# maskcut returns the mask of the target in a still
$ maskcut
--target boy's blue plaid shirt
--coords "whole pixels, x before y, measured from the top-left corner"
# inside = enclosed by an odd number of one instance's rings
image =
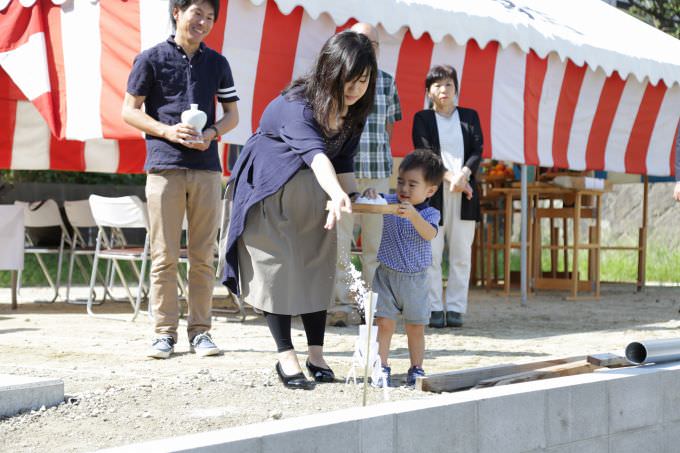
[[[374,106],[372,112],[367,118],[354,161],[355,177],[360,178],[369,178],[374,179],[391,177],[392,172],[392,158],[389,140],[386,129],[386,123],[394,123],[402,118],[400,103],[393,77],[380,69],[376,81],[376,89]]]

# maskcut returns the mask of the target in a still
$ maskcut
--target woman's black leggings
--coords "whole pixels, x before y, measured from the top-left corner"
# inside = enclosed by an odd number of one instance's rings
[[[278,352],[282,352],[294,349],[291,337],[291,315],[276,314],[264,312],[264,315],[271,333],[276,343]],[[325,331],[327,310],[303,314],[301,316],[307,339],[308,346],[323,346]]]

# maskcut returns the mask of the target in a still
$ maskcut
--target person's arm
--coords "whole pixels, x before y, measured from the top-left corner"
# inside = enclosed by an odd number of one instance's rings
[[[204,129],[203,134],[203,140],[208,142],[217,139],[237,126],[239,119],[239,114],[236,102],[222,102],[221,104],[224,112],[223,116],[211,126]],[[214,132],[216,128],[217,132]]]
[[[349,197],[343,190],[330,160],[324,153],[318,153],[313,158],[310,166],[314,174],[322,189],[328,194],[331,199],[331,206],[326,220],[325,228],[329,230],[333,228],[337,220],[341,218],[342,212],[351,213],[351,202]]]
[[[425,240],[430,241],[436,237],[437,229],[420,215],[413,205],[407,202],[403,202],[398,206],[397,215],[400,217],[407,218],[412,224],[420,236]]]
[[[192,125],[180,123],[171,126],[162,123],[154,119],[141,109],[145,100],[145,96],[136,96],[126,92],[123,102],[122,113],[123,119],[126,123],[148,135],[164,138],[169,141],[181,144],[188,147],[194,147],[192,141],[201,140],[202,136],[196,132]]]
[[[387,120],[385,126],[388,141],[391,141],[392,135],[393,133],[394,123]]]
[[[348,194],[359,193],[357,184],[356,179],[354,173],[351,173],[338,173],[337,176],[340,185],[344,192]]]

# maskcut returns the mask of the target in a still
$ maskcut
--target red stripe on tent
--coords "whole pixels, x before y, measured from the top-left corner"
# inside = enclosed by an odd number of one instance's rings
[[[27,42],[32,34],[43,31],[40,25],[40,3],[34,7],[25,7],[18,1],[10,1],[9,6],[0,13],[0,52],[5,52],[10,51],[19,47]]]
[[[484,49],[480,49],[476,41],[472,40],[467,42],[463,76],[460,84],[461,90],[459,97],[459,105],[476,110],[479,115],[484,139],[483,157],[488,158],[492,156],[491,121],[493,88],[498,42],[489,42]]]
[[[119,159],[117,173],[143,173],[145,169],[143,169],[146,156],[146,144],[144,139],[136,138],[138,139],[126,139],[118,141],[119,155]]]
[[[532,49],[526,58],[526,64],[524,90],[524,137],[525,147],[524,155],[526,165],[539,165],[538,150],[538,121],[540,101],[548,64],[547,59],[541,59]]]
[[[268,0],[265,15],[255,82],[252,109],[252,125],[253,131],[258,127],[260,118],[265,108],[291,81],[303,11],[301,7],[297,7],[287,16],[282,14],[273,0]]]
[[[569,168],[568,155],[567,156],[569,139],[574,115],[586,69],[586,64],[580,67],[576,65],[570,60],[568,60],[563,79],[555,117],[552,148],[554,167],[561,168]]]
[[[0,122],[3,126],[3,130],[0,134],[0,169],[7,169],[11,168],[14,135],[16,122],[16,117],[17,101],[13,100],[0,99]]]
[[[16,85],[6,72],[0,66],[0,99],[9,100],[26,100],[27,98],[23,93]]]
[[[625,86],[625,81],[620,78],[618,72],[614,72],[611,76],[606,79],[602,89],[597,107],[590,130],[586,151],[586,169],[591,170],[604,170],[605,162],[605,152],[608,139],[619,103]]]
[[[47,42],[47,50],[52,64],[49,65],[49,72],[53,105],[55,113],[57,117],[58,130],[53,131],[54,134],[61,138],[65,137],[66,133],[67,110],[66,109],[66,82],[64,56],[62,37],[61,14],[61,7],[57,5],[52,4],[47,14],[48,33]]]
[[[85,171],[85,162],[84,153],[85,143],[81,141],[71,140],[60,140],[51,135],[50,142],[50,170],[77,171]]]
[[[678,133],[680,130],[680,121],[679,119],[675,132],[674,139],[672,140],[670,156],[670,176],[677,176],[675,170],[676,155],[676,151],[678,144],[679,139],[678,138]]]
[[[121,107],[126,89],[127,79],[132,66],[133,59],[141,51],[139,0],[129,0],[123,6],[119,0],[100,0],[101,65],[102,82],[101,99],[101,117],[103,136],[107,138],[131,138],[139,136],[139,131],[124,123],[121,116]],[[125,39],[121,39],[121,30],[125,30]]]
[[[340,32],[348,29],[358,22],[355,18],[350,18],[346,23],[340,26],[336,27],[336,31],[335,32],[336,34]]]
[[[646,174],[647,170],[646,163],[648,150],[651,137],[661,105],[667,89],[665,82],[661,81],[655,86],[648,83],[637,113],[636,117],[626,149],[625,158],[625,163],[626,173],[635,174]]]
[[[219,6],[219,11],[218,16],[211,31],[205,39],[204,41],[207,46],[221,54],[223,47],[225,29],[228,6],[228,0],[221,0]]]
[[[395,123],[391,143],[392,151],[395,156],[404,156],[413,149],[412,140],[412,127],[414,114],[423,109],[425,94],[424,86],[425,78],[429,69],[434,44],[428,34],[423,34],[420,39],[415,40],[409,29],[405,34],[401,44],[395,75],[395,82],[397,86],[400,99],[403,120]]]

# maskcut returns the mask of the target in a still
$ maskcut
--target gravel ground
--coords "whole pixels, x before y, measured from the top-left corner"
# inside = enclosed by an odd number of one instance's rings
[[[0,451],[87,451],[136,442],[353,407],[361,411],[362,387],[341,382],[319,386],[311,392],[285,390],[272,370],[275,360],[273,342],[262,319],[251,314],[243,324],[232,318],[219,317],[214,320],[213,337],[224,353],[216,357],[200,358],[190,353],[186,336],[181,332],[177,352],[170,360],[160,361],[143,357],[151,337],[151,323],[142,315],[135,323],[127,322],[129,304],[109,303],[97,308],[107,319],[88,317],[81,305],[22,303],[18,311],[10,311],[8,290],[0,288],[0,373],[63,379],[66,395],[64,404],[0,420]],[[506,301],[494,292],[473,291],[468,315],[463,329],[427,330],[426,372],[431,373],[503,363],[539,360],[549,357],[621,351],[628,342],[643,339],[680,337],[680,288],[652,288],[637,294],[631,285],[604,285],[600,301],[565,301],[561,293],[542,293],[530,299],[527,307],[521,307],[516,297]],[[327,360],[341,379],[348,374],[357,328],[328,327],[326,339]],[[400,333],[394,337],[391,363],[398,381],[403,381],[408,364],[406,337]],[[398,386],[389,390],[388,400],[437,397]],[[294,340],[298,351],[304,351],[305,339],[300,322],[294,323]],[[383,403],[385,395],[378,389],[369,389],[369,404]],[[47,291],[23,290],[25,299],[47,299]]]

